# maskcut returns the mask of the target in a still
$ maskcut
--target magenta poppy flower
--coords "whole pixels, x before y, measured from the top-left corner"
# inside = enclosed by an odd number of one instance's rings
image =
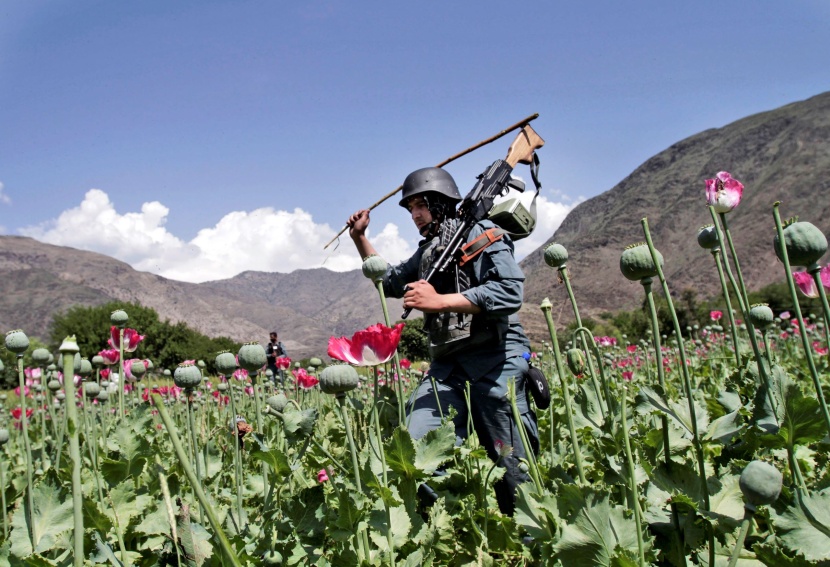
[[[98,355],[102,357],[105,365],[110,366],[117,364],[119,357],[119,353],[118,349],[106,349],[99,352]]]
[[[335,359],[359,366],[373,366],[387,362],[391,359],[397,348],[404,323],[400,323],[391,328],[379,323],[357,332],[350,339],[343,337],[338,338],[330,337],[328,347],[328,355]]]
[[[719,321],[723,316],[723,312],[718,310],[714,310],[710,312],[710,319],[713,321]]]
[[[623,373],[622,371],[622,376],[625,381],[631,381],[633,378],[633,371],[624,371]]]
[[[133,329],[128,328],[124,330],[124,341],[123,350],[126,352],[131,353],[136,350],[140,342],[144,340],[145,336],[139,334]],[[108,341],[108,344],[114,349],[118,350],[120,345],[120,338],[119,329],[113,325],[111,328],[111,337]]]
[[[780,313],[779,318],[783,320],[789,320],[791,317],[791,313],[790,315],[789,311],[785,311]]]
[[[318,471],[317,476],[318,483],[323,483],[329,481],[329,478],[326,470],[324,469],[320,469],[322,470]]]
[[[245,380],[248,378],[248,374],[247,370],[240,368],[235,371],[234,372],[232,376],[236,379],[239,380]]]
[[[403,369],[407,370],[411,368],[411,361],[405,358],[404,358],[400,360],[400,365]]]
[[[319,383],[318,379],[312,375],[308,374],[305,368],[300,368],[292,372],[292,373],[296,380],[298,385],[299,386],[304,389],[310,389]]]
[[[803,294],[807,297],[811,298],[815,298],[819,297],[819,292],[815,283],[815,281],[811,274],[801,271],[797,272],[793,272],[792,276],[795,283]]]
[[[291,366],[292,360],[288,357],[279,357],[275,359],[275,364],[278,369],[286,370]]]
[[[707,203],[712,206],[717,213],[726,213],[731,211],[738,206],[741,200],[744,187],[738,180],[732,178],[728,172],[722,171],[717,174],[715,178],[706,180],[706,193]]]

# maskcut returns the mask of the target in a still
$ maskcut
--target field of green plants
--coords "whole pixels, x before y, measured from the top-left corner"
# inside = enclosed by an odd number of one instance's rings
[[[830,418],[825,397],[829,394],[830,266],[819,266],[828,246],[826,236],[810,222],[780,219],[777,202],[767,222],[794,307],[786,313],[750,303],[728,222],[744,188],[725,171],[706,183],[710,223],[696,235],[723,287],[722,304],[704,320],[681,328],[662,269],[664,260],[643,218],[643,242],[620,251],[620,281],[640,281],[651,328],[642,336],[594,336],[583,323],[569,278],[567,249],[556,243],[545,248],[545,260],[568,293],[576,327],[556,329],[548,299],[541,304],[550,336],[528,356],[547,375],[553,400],[548,410],[537,409],[541,450],[523,464],[531,480],[519,487],[514,516],[500,514],[492,487],[503,471],[472,434],[458,446],[450,414],[441,428],[416,441],[408,435],[404,400],[420,380],[429,378],[424,361],[412,363],[396,354],[403,324],[390,322],[374,258],[364,263],[364,273],[376,283],[385,321],[347,337],[334,337],[308,365],[281,358],[277,375],[265,370],[265,350],[254,342],[204,361],[186,360],[166,371],[139,357],[145,337],[122,309],[111,314],[109,343],[82,353],[74,336],[67,336],[57,351],[32,347],[24,331],[9,331],[4,338],[20,385],[1,397],[5,408],[0,426],[0,482],[3,514],[0,565],[224,565],[549,565],[576,566],[709,565],[830,566]],[[425,481],[437,492],[438,501],[427,504],[417,494]],[[654,294],[667,303],[669,325],[660,326]],[[805,297],[817,298],[821,309],[805,314],[798,304]],[[514,449],[503,442],[497,449],[503,457]]]

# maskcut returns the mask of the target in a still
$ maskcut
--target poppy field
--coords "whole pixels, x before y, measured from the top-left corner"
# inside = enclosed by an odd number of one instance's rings
[[[530,480],[519,487],[513,516],[500,513],[492,487],[504,471],[487,453],[509,456],[526,434],[485,449],[473,432],[457,443],[452,411],[441,427],[414,441],[407,429],[406,399],[421,380],[430,380],[427,362],[402,359],[396,351],[403,325],[389,320],[376,257],[367,259],[363,272],[377,287],[384,321],[346,337],[333,337],[305,367],[285,357],[277,359],[278,375],[267,369],[264,348],[248,342],[236,352],[217,353],[209,373],[204,361],[188,360],[167,371],[138,356],[143,338],[123,310],[112,313],[109,343],[96,352],[80,352],[72,335],[55,352],[32,347],[24,331],[8,331],[4,347],[16,355],[18,388],[1,395],[5,409],[0,424],[1,566],[102,565],[127,566],[381,565],[744,566],[830,566],[830,356],[829,266],[820,266],[828,246],[826,235],[808,221],[781,220],[776,202],[769,222],[782,278],[786,277],[794,308],[781,314],[762,304],[750,305],[728,219],[737,213],[744,186],[724,171],[706,182],[709,223],[697,235],[702,254],[709,253],[723,290],[721,307],[698,325],[681,328],[672,305],[671,283],[663,275],[664,259],[643,218],[643,241],[620,251],[619,272],[608,277],[641,283],[652,326],[643,337],[593,336],[579,315],[578,292],[570,283],[568,250],[555,242],[545,249],[544,259],[567,292],[575,326],[556,325],[549,299],[539,305],[550,333],[526,357],[547,376],[552,400],[548,409],[537,409],[540,450],[521,463]],[[666,299],[673,326],[659,327],[654,294]],[[799,298],[820,298],[822,312],[802,313]],[[419,493],[424,482],[438,495],[433,503]],[[508,393],[517,416],[515,397],[525,392],[512,383]]]

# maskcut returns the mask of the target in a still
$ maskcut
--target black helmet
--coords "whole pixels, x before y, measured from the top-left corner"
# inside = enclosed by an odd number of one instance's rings
[[[402,197],[399,203],[404,208],[411,197],[429,192],[436,193],[442,196],[439,200],[445,201],[454,208],[462,199],[455,182],[449,173],[439,167],[428,167],[414,171],[407,176],[402,187]]]

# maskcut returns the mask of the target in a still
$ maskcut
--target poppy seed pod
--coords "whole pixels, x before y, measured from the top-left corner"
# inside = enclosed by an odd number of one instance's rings
[[[756,304],[751,306],[748,317],[754,327],[760,330],[764,330],[774,322],[774,315],[770,307],[766,304]]]
[[[100,402],[104,402],[108,401],[109,397],[109,392],[105,389],[102,388],[98,395],[97,394],[96,399]]]
[[[101,368],[105,365],[103,357],[99,355],[94,355],[91,360],[91,364],[96,368]]]
[[[43,348],[38,348],[32,351],[32,359],[33,363],[40,367],[44,367],[49,364],[49,358],[51,355],[47,349]]]
[[[198,387],[202,380],[201,372],[199,368],[191,364],[180,364],[176,369],[173,375],[174,382],[179,388],[192,389]]]
[[[556,243],[552,243],[544,249],[544,261],[550,266],[554,268],[560,268],[565,266],[568,260],[568,251],[563,245]]]
[[[10,437],[9,432],[7,429],[3,428],[1,429],[0,430],[0,446],[4,445],[8,442]]]
[[[111,324],[119,328],[124,328],[128,321],[128,317],[127,313],[123,310],[119,309],[112,312],[110,318]]]
[[[21,330],[13,330],[6,333],[5,338],[5,348],[10,351],[16,354],[23,354],[29,347],[29,340],[25,333]]]
[[[54,379],[52,380],[48,381],[47,386],[50,391],[55,392],[61,389],[61,385],[59,381]]]
[[[719,249],[719,242],[716,228],[712,225],[708,225],[700,228],[697,237],[698,244],[703,248],[709,250]]]
[[[284,394],[280,393],[272,396],[265,401],[272,411],[280,413],[285,409],[289,402],[288,398]]]
[[[242,345],[238,353],[239,366],[250,373],[254,373],[260,370],[267,362],[267,356],[264,348],[258,342],[250,342]]]
[[[93,370],[92,363],[86,358],[80,358],[80,367],[78,373],[80,375],[83,377],[87,377],[91,375]]]
[[[369,255],[363,260],[362,267],[362,272],[365,277],[373,281],[377,281],[383,278],[387,270],[388,266],[387,262],[381,257],[377,255]]]
[[[63,354],[71,354],[78,353],[79,350],[75,336],[76,335],[66,336],[59,348],[59,352]]]
[[[325,393],[340,396],[356,388],[359,382],[359,378],[356,370],[350,365],[339,364],[326,367],[319,376],[321,390]]]
[[[221,383],[217,384],[217,391],[223,392],[228,390],[228,384],[225,382],[219,382]]]
[[[777,468],[765,462],[756,460],[750,462],[744,469],[740,476],[739,485],[745,499],[745,507],[753,511],[757,505],[769,505],[776,501],[781,491],[783,479],[781,472]]]
[[[0,362],[0,372],[3,372],[5,369],[5,367],[1,359]]]
[[[585,369],[585,362],[582,351],[576,348],[572,348],[567,351],[566,356],[567,364],[569,368],[574,375],[580,375],[584,373]]]
[[[807,222],[799,222],[796,218],[784,224],[783,232],[787,255],[790,265],[804,267],[809,269],[814,267],[828,249],[828,242],[821,230],[811,223]],[[777,233],[774,238],[774,247],[776,255],[782,261],[782,251]]]
[[[143,360],[134,360],[130,366],[130,372],[136,379],[140,380],[142,376],[146,373],[146,366]]]
[[[93,382],[84,383],[83,388],[84,396],[89,399],[97,398],[101,391],[100,387],[97,383]]]
[[[552,302],[551,302],[548,297],[544,298],[540,305],[540,309],[544,311],[553,309],[552,308]]]
[[[231,353],[226,351],[218,353],[215,359],[214,364],[218,373],[225,376],[230,376],[238,367],[235,356]]]
[[[81,366],[81,357],[79,352],[75,352],[75,354],[73,360],[73,370],[75,374],[80,374]]]
[[[658,275],[657,267],[654,264],[649,248],[646,243],[639,243],[627,247],[623,252],[620,258],[620,269],[623,275],[628,279],[632,281],[641,281],[646,278],[652,278]],[[658,261],[661,267],[663,266],[663,257],[657,250],[657,255]]]

